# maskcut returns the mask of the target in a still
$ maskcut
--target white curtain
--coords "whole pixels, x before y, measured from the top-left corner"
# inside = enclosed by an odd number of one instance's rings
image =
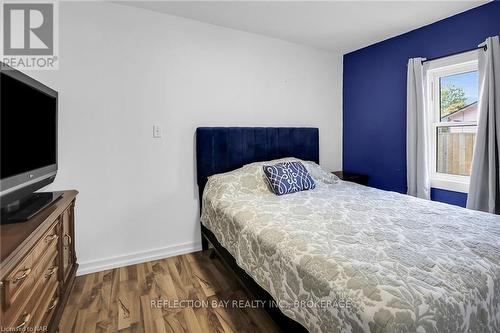
[[[486,51],[479,51],[479,114],[478,127],[473,157],[472,168],[467,204],[467,208],[484,211],[492,213],[500,213],[500,196],[499,191],[500,187],[499,166],[500,128],[500,53],[499,36],[487,38],[485,44],[487,48]]]
[[[428,165],[428,120],[425,99],[426,93],[424,72],[422,62],[424,58],[414,58],[408,60],[407,73],[407,182],[408,194],[417,197],[425,199],[430,199],[430,185]]]

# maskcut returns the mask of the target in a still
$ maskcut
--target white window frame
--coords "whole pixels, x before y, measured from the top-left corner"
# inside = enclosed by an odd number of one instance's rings
[[[453,123],[440,121],[440,93],[439,78],[445,76],[464,73],[478,70],[478,51],[474,51],[468,52],[444,58],[433,60],[425,63],[424,70],[426,74],[427,90],[427,105],[426,110],[428,110],[428,139],[429,147],[428,152],[429,172],[431,187],[448,190],[467,193],[469,189],[470,176],[455,175],[437,172],[436,156],[437,142],[437,128],[441,126],[451,127],[452,126],[467,126],[473,125],[477,126],[477,121],[473,122],[461,122]]]

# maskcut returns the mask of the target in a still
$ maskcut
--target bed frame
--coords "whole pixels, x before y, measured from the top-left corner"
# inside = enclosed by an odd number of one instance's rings
[[[215,174],[231,171],[249,163],[288,157],[294,157],[319,163],[319,132],[318,128],[292,127],[199,127],[196,131],[196,154],[197,180],[199,191],[200,213],[202,202],[202,196],[208,177]],[[270,305],[276,303],[270,294],[256,283],[242,268],[238,266],[234,258],[218,241],[213,233],[201,224],[202,248],[206,251],[211,243],[216,254],[221,258],[223,263],[232,270],[247,292],[256,299],[265,301],[265,309],[279,326],[285,331],[300,332],[308,332],[302,325],[283,314],[278,307]]]

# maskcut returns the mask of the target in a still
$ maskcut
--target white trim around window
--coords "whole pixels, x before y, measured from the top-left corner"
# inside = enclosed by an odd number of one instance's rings
[[[459,122],[455,123],[445,122],[441,122],[439,106],[440,93],[439,78],[446,76],[469,72],[478,70],[478,51],[472,51],[457,55],[430,61],[425,64],[424,70],[426,74],[427,91],[427,105],[426,109],[429,113],[428,122],[429,120],[429,150],[429,172],[431,187],[448,190],[467,193],[469,188],[470,177],[437,172],[437,165],[436,161],[437,151],[437,129],[441,126],[476,126],[478,122]]]

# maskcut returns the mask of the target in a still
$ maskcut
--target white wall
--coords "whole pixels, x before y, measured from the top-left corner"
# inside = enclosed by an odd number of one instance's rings
[[[320,128],[320,163],[332,170],[341,168],[341,56],[283,41],[117,4],[94,2],[61,2],[60,7],[60,67],[59,71],[29,72],[32,76],[59,91],[59,174],[50,189],[76,189],[80,191],[76,214],[76,238],[77,252],[81,266],[80,274],[118,265],[192,250],[200,247],[197,194],[194,164],[194,134],[196,126],[314,126]],[[154,123],[162,124],[164,132],[163,139],[152,139],[152,127]]]

